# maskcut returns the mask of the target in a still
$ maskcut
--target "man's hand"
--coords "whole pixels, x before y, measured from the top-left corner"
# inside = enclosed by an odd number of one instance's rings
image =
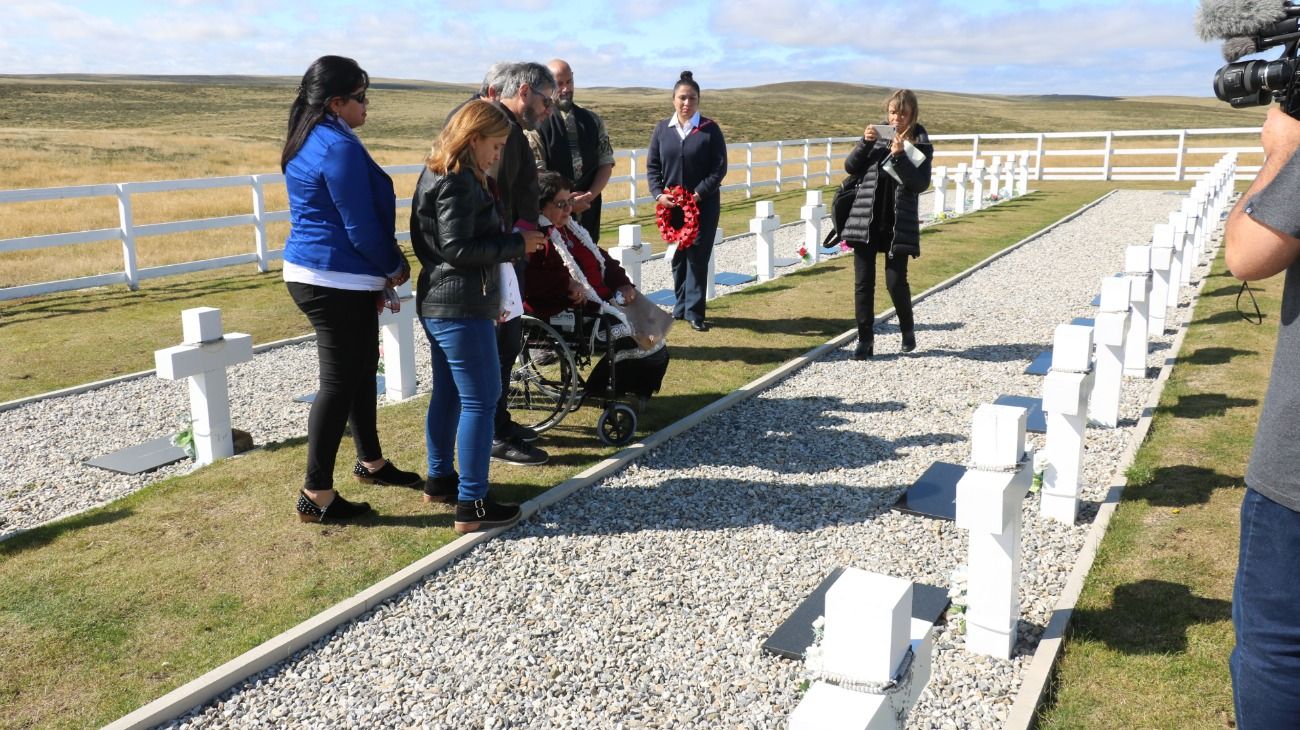
[[[591,208],[592,202],[595,196],[589,192],[579,192],[571,196],[570,201],[573,214],[579,214]]]

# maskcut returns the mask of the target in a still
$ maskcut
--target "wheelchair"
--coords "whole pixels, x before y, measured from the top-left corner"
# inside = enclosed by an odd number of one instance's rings
[[[588,402],[602,408],[596,424],[597,437],[606,445],[622,446],[632,441],[636,434],[639,411],[645,407],[648,396],[619,396],[619,358],[616,343],[622,335],[619,321],[608,315],[586,313],[580,307],[563,311],[545,321],[531,314],[522,315],[522,349],[511,375],[507,403],[513,419],[539,432],[555,427],[569,414]],[[582,373],[598,358],[603,356],[608,364],[604,387],[593,393]],[[628,397],[635,398],[635,408],[623,399]]]

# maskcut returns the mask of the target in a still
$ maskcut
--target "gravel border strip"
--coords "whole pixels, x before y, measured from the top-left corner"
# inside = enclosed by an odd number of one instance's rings
[[[497,529],[463,536],[354,596],[344,600],[220,666],[105,726],[105,730],[131,730],[151,727],[176,718],[213,699],[236,684],[288,658],[339,627],[405,589],[508,528]],[[828,353],[840,348],[857,337],[854,327],[822,345],[796,357],[755,380],[594,465],[521,506],[524,519],[615,472],[708,417],[725,410],[757,394]],[[1110,198],[1116,193],[1114,189],[1063,218],[980,261],[965,270],[913,297],[914,305],[949,288],[1001,258],[1073,220]],[[892,307],[876,316],[876,323],[888,320],[894,313]]]
[[[1197,303],[1209,277],[1207,270],[1193,294],[1187,315],[1171,345],[1163,366],[1156,378],[1132,437],[1111,477],[1104,502],[1100,507],[1065,585],[1023,677],[1022,682],[1004,726],[1008,730],[1029,730],[1035,725],[1037,712],[1064,646],[1065,634],[1096,556],[1127,483],[1126,475],[1148,435],[1165,386],[1180,355],[1183,342],[1194,318]],[[1218,254],[1219,243],[1211,243],[1207,258],[1211,267]]]

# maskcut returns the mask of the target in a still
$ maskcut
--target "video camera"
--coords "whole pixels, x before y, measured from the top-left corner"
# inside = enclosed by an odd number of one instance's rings
[[[1197,34],[1204,40],[1224,39],[1222,50],[1224,58],[1228,63],[1216,72],[1213,85],[1216,96],[1236,108],[1264,105],[1276,100],[1291,117],[1300,119],[1300,76],[1297,72],[1300,62],[1297,47],[1300,43],[1300,0],[1202,0],[1196,21]],[[1284,46],[1282,57],[1272,61],[1257,60],[1237,61],[1244,56],[1260,52],[1276,46]]]

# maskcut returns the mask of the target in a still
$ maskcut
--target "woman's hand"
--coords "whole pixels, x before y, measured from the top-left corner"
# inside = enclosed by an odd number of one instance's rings
[[[584,289],[580,283],[570,277],[568,284],[568,296],[571,302],[575,304],[582,304],[585,300],[585,293]]]
[[[700,194],[698,192],[694,192],[693,194],[692,192],[693,201],[698,205],[699,201],[700,203],[701,198]]]
[[[659,195],[656,199],[657,204],[669,207],[677,207],[674,198],[665,193]]]
[[[545,248],[546,239],[546,235],[538,230],[525,230],[520,232],[524,239],[525,249],[525,254],[530,255]]]
[[[865,129],[863,137],[867,142],[874,142],[879,138],[879,134],[873,125],[868,125]]]
[[[892,141],[890,146],[891,154],[897,156],[903,154],[904,150],[904,138],[902,132],[896,134]]]
[[[410,277],[410,264],[404,260],[397,274],[387,278],[386,286],[395,289],[408,281]]]
[[[637,295],[635,287],[630,284],[626,284],[618,288],[617,292],[621,294],[625,303],[630,303],[635,299]]]

